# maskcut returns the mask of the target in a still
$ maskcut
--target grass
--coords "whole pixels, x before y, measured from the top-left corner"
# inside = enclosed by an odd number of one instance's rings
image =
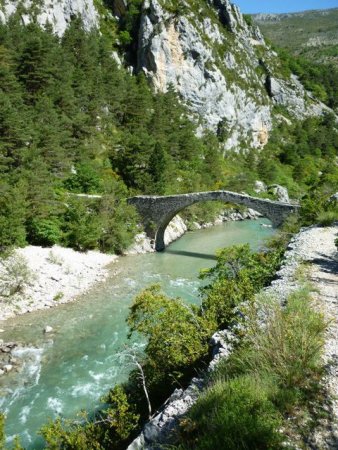
[[[208,387],[181,424],[181,443],[178,449],[275,449],[284,448],[287,444],[287,433],[295,428],[300,436],[311,421],[311,409],[320,395],[320,382],[323,372],[323,365],[321,357],[324,340],[324,333],[327,325],[321,313],[314,309],[309,289],[303,288],[289,296],[285,308],[270,297],[262,297],[254,307],[250,307],[247,312],[247,331],[241,343],[229,359],[221,362],[210,378]],[[288,425],[290,416],[292,426]]]
[[[270,399],[271,395],[270,388],[263,381],[244,375],[229,380],[218,380],[201,398],[198,403],[191,411],[190,416],[183,429],[189,429],[187,445],[181,448],[186,448],[206,450],[223,449],[231,450],[250,449],[277,449],[283,438],[278,431],[282,424],[282,418]],[[208,431],[201,433],[201,429]]]
[[[337,206],[334,210],[330,210],[324,211],[319,212],[317,219],[318,224],[322,226],[331,226],[334,222],[338,220],[338,210]]]

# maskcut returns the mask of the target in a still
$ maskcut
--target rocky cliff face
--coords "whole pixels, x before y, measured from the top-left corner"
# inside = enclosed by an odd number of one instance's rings
[[[33,0],[25,0],[21,1],[15,0],[2,0],[0,3],[0,21],[5,22],[11,14],[19,10],[23,22],[27,23],[31,21],[33,16],[37,16],[37,21],[42,25],[51,24],[55,32],[60,36],[63,34],[72,18],[78,16],[82,18],[84,25],[87,30],[98,26],[98,14],[94,5],[93,0],[54,0],[37,2]]]
[[[225,149],[234,148],[260,147],[266,144],[273,121],[273,105],[281,105],[286,107],[290,113],[298,118],[321,113],[323,106],[309,97],[302,86],[294,76],[288,79],[282,77],[277,55],[268,48],[258,28],[247,24],[237,7],[226,0],[188,0],[178,3],[173,0],[146,0],[144,4],[139,37],[138,65],[137,70],[145,72],[152,81],[156,90],[165,91],[171,86],[177,90],[201,123],[201,128],[213,130],[223,140]]]
[[[278,57],[266,44],[258,28],[247,23],[237,7],[227,0],[144,0],[140,23],[136,71],[146,73],[157,91],[165,91],[171,86],[178,92],[189,107],[195,120],[200,124],[200,133],[210,129],[217,134],[225,150],[264,146],[268,141],[274,120],[274,105],[281,105],[297,118],[320,114],[325,107],[308,95],[295,76],[283,76]],[[99,26],[99,16],[93,0],[21,0],[0,0],[0,21],[6,21],[10,15],[19,10],[24,23],[29,22],[34,15],[42,26],[49,22],[57,34],[61,37],[73,16],[80,16],[87,30]],[[127,12],[128,0],[111,0],[112,13],[119,19]]]

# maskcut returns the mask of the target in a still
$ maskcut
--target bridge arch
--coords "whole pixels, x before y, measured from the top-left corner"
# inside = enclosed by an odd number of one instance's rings
[[[139,213],[143,221],[147,235],[155,240],[155,250],[160,251],[165,249],[164,236],[166,228],[175,215],[185,208],[199,202],[212,201],[222,201],[226,203],[232,203],[245,206],[253,209],[259,212],[264,216],[271,220],[272,224],[276,227],[280,226],[289,215],[298,211],[299,206],[289,204],[270,200],[253,197],[229,191],[220,190],[222,191],[212,191],[166,196],[137,196],[128,199],[128,203],[135,206]]]

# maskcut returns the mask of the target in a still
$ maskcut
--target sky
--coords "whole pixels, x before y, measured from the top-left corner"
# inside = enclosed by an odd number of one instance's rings
[[[263,13],[278,13],[295,12],[312,9],[317,9],[338,8],[338,0],[230,0],[236,4],[240,7],[242,13],[248,13],[250,14],[262,12]]]

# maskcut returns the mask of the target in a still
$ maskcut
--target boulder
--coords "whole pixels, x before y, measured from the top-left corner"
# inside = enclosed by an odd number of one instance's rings
[[[284,187],[280,185],[275,184],[270,186],[269,186],[268,190],[275,195],[277,200],[281,202],[288,203],[290,203],[290,201],[287,188]]]
[[[334,203],[338,203],[338,192],[336,192],[336,193],[332,195],[329,199],[330,202]]]
[[[267,187],[265,183],[261,181],[257,180],[256,179],[254,186],[254,192],[257,193],[263,193],[267,192]]]
[[[44,330],[43,330],[45,334],[47,334],[53,332],[53,328],[52,327],[47,325],[48,326],[45,326]]]
[[[5,364],[7,365],[3,366],[3,369],[5,373],[6,373],[10,372],[13,368],[13,365],[11,364]]]

